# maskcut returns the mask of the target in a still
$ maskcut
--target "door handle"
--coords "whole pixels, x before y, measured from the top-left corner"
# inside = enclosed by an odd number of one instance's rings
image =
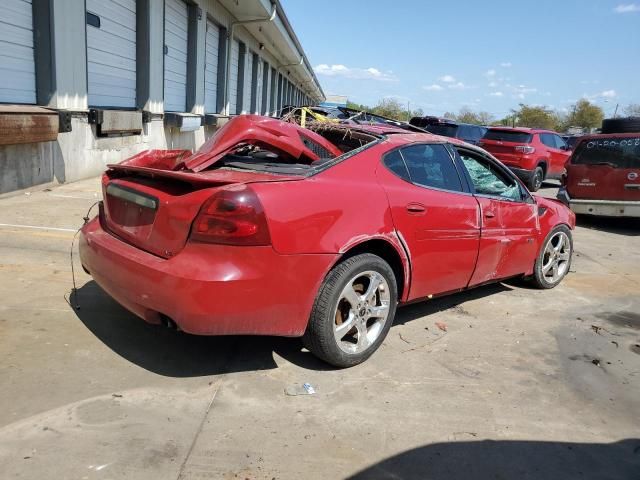
[[[424,205],[417,203],[409,203],[406,207],[407,212],[410,214],[418,215],[426,213],[426,208]]]
[[[495,216],[494,212],[490,211],[485,211],[484,215],[485,215],[486,218],[494,218]]]

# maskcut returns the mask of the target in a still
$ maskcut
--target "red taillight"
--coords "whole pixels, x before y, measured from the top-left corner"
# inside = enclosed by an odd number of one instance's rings
[[[261,203],[253,190],[245,185],[232,189],[219,191],[207,200],[203,205],[193,224],[191,235],[192,240],[202,242],[233,245],[270,245],[270,238],[266,218]]]
[[[517,152],[527,154],[531,154],[535,152],[535,148],[531,146],[527,145],[518,145],[520,146],[515,146],[514,149]]]

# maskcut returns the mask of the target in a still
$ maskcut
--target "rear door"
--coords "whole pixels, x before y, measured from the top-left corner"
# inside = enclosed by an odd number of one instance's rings
[[[478,202],[465,188],[447,147],[442,144],[414,144],[394,150],[384,156],[383,165],[377,171],[378,179],[385,189],[390,203],[394,225],[407,246],[411,260],[412,276],[409,300],[461,289],[467,285],[475,266],[480,236]]]
[[[478,259],[477,264],[469,285],[472,286],[499,279],[530,272],[533,266],[537,252],[536,238],[538,229],[537,205],[533,199],[512,174],[488,157],[474,151],[458,148],[459,155],[475,192],[475,196],[480,205],[481,223],[481,234]]]
[[[586,139],[578,144],[568,166],[567,185],[567,190],[571,198],[625,201],[640,201],[640,134],[627,134],[625,135],[611,135]]]
[[[551,133],[541,133],[540,138],[543,144],[547,147],[549,154],[549,161],[550,163],[547,175],[559,175],[563,173],[565,168],[565,165],[571,153],[568,149],[565,141],[558,135]]]

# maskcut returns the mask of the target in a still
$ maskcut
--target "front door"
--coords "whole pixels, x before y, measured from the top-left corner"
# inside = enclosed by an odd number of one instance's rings
[[[481,237],[477,265],[470,282],[470,286],[517,275],[531,273],[535,262],[537,246],[535,240],[538,229],[537,205],[512,174],[489,158],[475,152],[459,149],[459,154],[468,173],[480,206],[481,226]]]
[[[557,177],[564,173],[565,165],[571,154],[571,152],[568,148],[565,141],[558,135],[550,133],[541,133],[540,136],[541,140],[548,148],[550,156],[547,177],[552,176]]]
[[[480,233],[478,201],[469,193],[464,191],[462,182],[448,149],[443,144],[416,144],[391,151],[383,159],[384,166],[378,167],[377,176],[387,193],[395,227],[408,248],[411,261],[411,281],[409,300],[420,298],[465,288],[471,277],[477,258]]]

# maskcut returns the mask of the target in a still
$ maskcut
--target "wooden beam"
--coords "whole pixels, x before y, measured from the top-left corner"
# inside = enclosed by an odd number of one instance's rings
[[[59,128],[59,118],[57,112],[40,107],[17,105],[2,105],[0,108],[0,145],[7,145],[53,141],[57,139]]]

